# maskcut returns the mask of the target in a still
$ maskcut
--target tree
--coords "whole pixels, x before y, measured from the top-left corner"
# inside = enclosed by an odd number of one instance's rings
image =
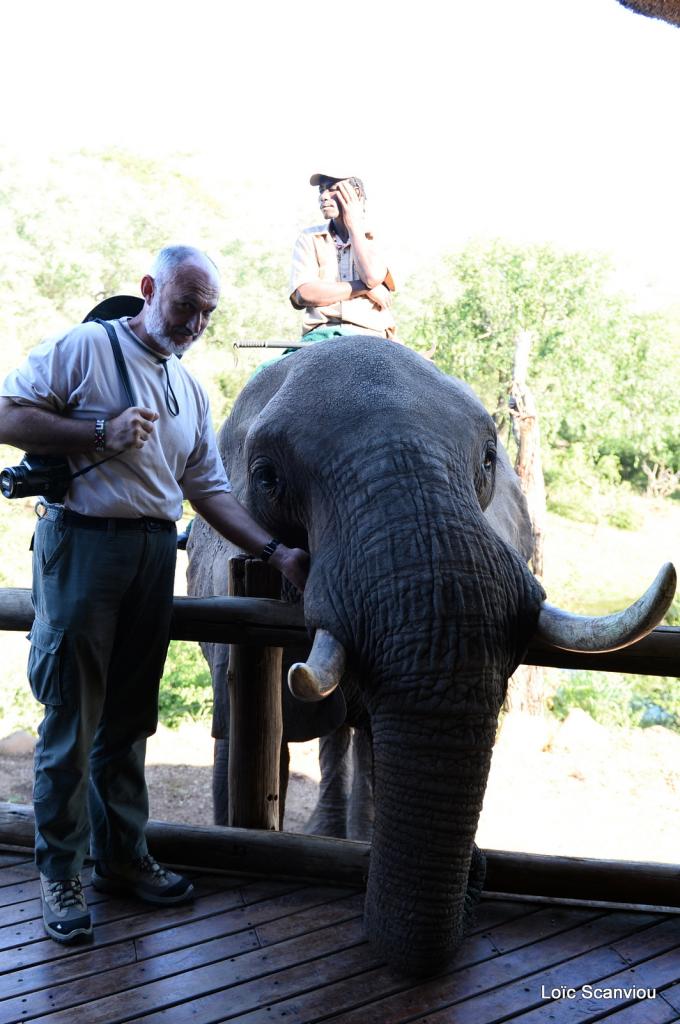
[[[526,331],[532,337],[532,359],[526,377],[540,414],[548,482],[564,470],[570,459],[587,464],[604,479],[644,484],[643,463],[663,465],[673,471],[680,469],[680,411],[676,398],[680,384],[680,359],[672,346],[670,326],[662,317],[635,313],[628,302],[610,288],[611,269],[604,258],[577,252],[562,252],[548,245],[517,246],[499,241],[471,244],[459,254],[445,258],[440,276],[455,282],[450,295],[444,297],[440,291],[429,297],[427,316],[414,317],[408,328],[427,345],[436,342],[435,362],[445,371],[468,380],[493,414],[503,439],[512,445],[508,401],[516,341]]]

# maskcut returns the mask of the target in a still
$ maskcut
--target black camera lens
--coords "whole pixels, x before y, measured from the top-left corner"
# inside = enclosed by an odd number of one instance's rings
[[[15,494],[17,483],[17,468],[5,468],[0,474],[0,492],[7,498],[11,498],[15,496]]]

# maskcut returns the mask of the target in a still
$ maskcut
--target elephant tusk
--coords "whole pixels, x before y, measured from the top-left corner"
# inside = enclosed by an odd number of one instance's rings
[[[594,617],[575,615],[546,603],[541,608],[535,638],[543,640],[565,650],[581,652],[604,653],[628,646],[648,634],[661,620],[670,606],[676,589],[676,572],[672,563],[666,563],[661,569],[653,583],[640,598],[626,609],[606,616]]]
[[[345,668],[346,656],[344,649],[331,633],[322,629],[317,629],[310,654],[307,662],[295,663],[290,667],[288,675],[288,685],[293,696],[303,701],[311,702],[320,701],[327,697],[337,688]]]

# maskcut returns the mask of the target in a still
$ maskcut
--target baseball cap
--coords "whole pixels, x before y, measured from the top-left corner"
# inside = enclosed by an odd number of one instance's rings
[[[315,173],[310,178],[310,185],[317,186],[323,181],[328,181],[335,182],[348,179],[352,177],[352,175],[344,175],[340,176],[327,174]]]

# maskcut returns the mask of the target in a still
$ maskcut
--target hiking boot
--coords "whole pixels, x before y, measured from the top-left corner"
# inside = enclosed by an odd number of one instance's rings
[[[82,888],[80,875],[64,880],[50,880],[40,872],[41,892],[44,926],[48,936],[61,943],[70,943],[86,937],[91,937],[93,932],[91,920]]]
[[[159,905],[180,903],[192,897],[194,890],[190,880],[159,865],[154,858],[148,854],[129,863],[120,863],[96,861],[92,874],[92,885],[101,892],[130,893],[147,902]]]

